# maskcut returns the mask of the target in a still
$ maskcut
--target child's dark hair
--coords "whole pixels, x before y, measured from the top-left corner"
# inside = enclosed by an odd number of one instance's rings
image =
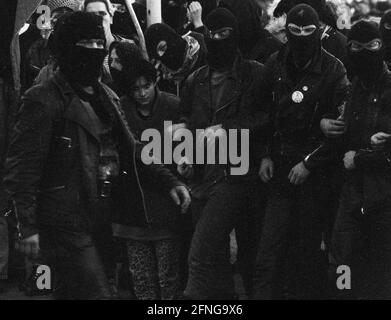
[[[142,77],[144,77],[148,83],[155,83],[157,80],[157,72],[153,64],[152,64],[146,60],[143,59],[138,61],[137,65],[136,65],[130,70],[126,68],[124,70],[127,79],[130,86],[133,86],[138,79]]]

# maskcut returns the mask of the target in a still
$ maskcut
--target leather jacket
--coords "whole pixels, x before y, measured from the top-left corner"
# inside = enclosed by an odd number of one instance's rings
[[[52,78],[42,84],[32,87],[23,97],[17,121],[11,136],[5,167],[4,185],[18,221],[20,236],[24,238],[39,233],[39,224],[54,225],[71,230],[84,230],[88,221],[95,218],[89,214],[99,202],[97,176],[100,148],[100,138],[98,132],[98,119],[92,109],[85,108],[78,97],[61,72],[56,72]],[[129,212],[123,207],[139,209],[140,214],[137,218],[139,224],[148,224],[148,216],[143,192],[143,188],[158,181],[163,191],[182,184],[165,167],[156,165],[144,166],[140,157],[142,146],[134,137],[126,121],[116,93],[100,82],[99,88],[103,103],[112,111],[119,126],[119,140],[120,174],[118,182],[112,192],[113,208],[112,220],[126,224]]]

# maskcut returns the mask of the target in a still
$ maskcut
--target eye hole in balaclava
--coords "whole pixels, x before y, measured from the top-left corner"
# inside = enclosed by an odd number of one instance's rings
[[[380,32],[375,22],[361,20],[354,24],[351,29],[348,36],[348,57],[353,71],[364,83],[369,84],[373,83],[377,78],[382,69],[384,52]]]
[[[186,53],[187,42],[169,26],[161,23],[156,24],[152,25],[147,29],[145,33],[145,37],[147,49],[149,56],[153,59],[160,60],[165,66],[174,71],[176,71],[182,67]]]
[[[222,8],[217,8],[210,13],[205,21],[205,25],[208,31],[208,36],[206,36],[205,40],[208,52],[207,55],[208,64],[212,69],[219,70],[226,70],[231,69],[238,53],[238,24],[235,17],[228,9]]]
[[[391,61],[391,10],[388,10],[384,15],[381,20],[380,23],[380,27],[379,27],[382,40],[383,40],[384,50],[385,60],[387,61]]]
[[[287,15],[286,26],[286,30],[289,48],[293,56],[295,62],[298,67],[304,67],[318,51],[321,45],[320,40],[320,34],[319,27],[320,27],[318,14],[316,12],[311,6],[305,4],[301,4],[292,8]]]

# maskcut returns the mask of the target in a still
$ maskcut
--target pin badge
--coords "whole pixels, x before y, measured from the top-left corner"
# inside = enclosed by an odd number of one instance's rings
[[[297,103],[301,103],[303,101],[304,97],[303,93],[299,91],[295,91],[292,95],[292,98],[293,102]]]
[[[308,86],[304,86],[303,89],[304,92],[308,91]]]

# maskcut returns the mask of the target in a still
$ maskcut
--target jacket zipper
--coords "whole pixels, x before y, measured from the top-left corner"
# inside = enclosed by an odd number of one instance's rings
[[[217,113],[226,108],[236,99],[236,96],[233,98],[221,107],[215,111],[213,117],[213,121],[216,121],[217,119],[216,114],[217,116]]]
[[[151,227],[150,224],[150,220],[149,218],[145,200],[145,194],[144,194],[140,179],[137,168],[136,157],[136,146],[134,146],[132,154],[134,166],[134,170],[136,178],[138,184],[142,199],[143,207],[147,224],[148,224],[149,229]]]

